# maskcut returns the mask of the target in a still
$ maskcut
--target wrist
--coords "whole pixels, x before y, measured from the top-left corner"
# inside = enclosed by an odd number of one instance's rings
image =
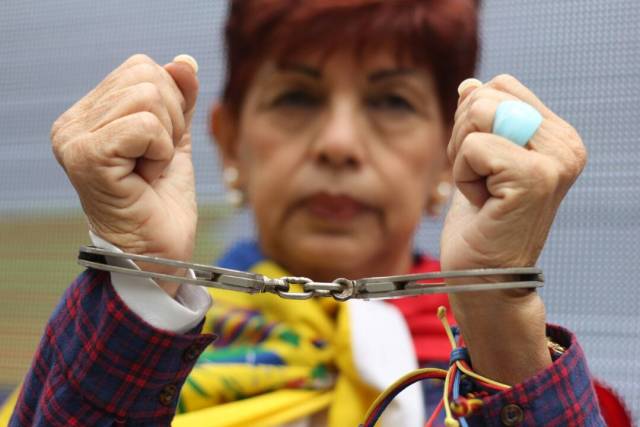
[[[158,251],[141,250],[138,248],[122,248],[123,252],[138,255],[143,255],[180,261],[189,262],[192,258],[192,251],[181,251],[168,254],[164,252],[159,253]],[[184,268],[179,268],[171,266],[158,264],[151,262],[133,261],[140,270],[174,276],[182,277],[186,277],[188,269]],[[174,299],[180,287],[180,283],[172,281],[159,279],[154,279],[157,285]]]
[[[519,383],[551,365],[551,359],[547,345],[544,302],[535,291],[519,290],[515,292],[493,291],[459,294],[450,294],[451,306],[470,354],[474,369],[478,373],[507,384]]]
[[[186,277],[188,269],[184,268],[180,268],[148,262],[143,262],[137,261],[136,264],[141,270],[146,271],[181,277]],[[186,262],[191,262],[193,250],[186,250],[178,252],[170,253],[163,252],[159,255],[157,251],[138,253],[134,250],[129,251],[125,250],[127,252],[141,255],[145,255]],[[180,287],[180,283],[172,281],[159,279],[154,279],[158,286],[166,292],[174,299]]]
[[[139,255],[147,255],[178,260],[187,262],[191,260],[192,250],[183,251],[180,253],[164,254],[164,252],[152,251],[139,245],[134,247],[128,246],[121,243],[116,244],[96,232],[95,227],[90,226],[89,234],[93,244],[98,247],[115,251]],[[135,261],[127,261],[136,265],[140,270],[181,277],[186,276],[188,271],[184,268],[179,268],[147,262]],[[155,283],[169,295],[174,299],[180,287],[180,283],[164,280],[157,280],[156,278]],[[112,262],[118,263],[118,261],[112,260]]]
[[[146,271],[182,277],[186,277],[187,273],[187,270],[183,268],[178,269],[166,266],[159,266],[158,264],[142,262],[136,262],[136,264],[141,270]],[[170,296],[175,298],[180,287],[180,283],[164,280],[155,280],[156,284]]]

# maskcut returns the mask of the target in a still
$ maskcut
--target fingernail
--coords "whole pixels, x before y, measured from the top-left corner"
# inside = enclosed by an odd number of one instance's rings
[[[173,62],[179,62],[184,63],[188,65],[193,69],[195,73],[197,73],[199,68],[197,61],[191,56],[187,54],[180,54],[173,59]]]
[[[468,78],[461,82],[459,86],[458,87],[458,94],[461,95],[469,88],[472,87],[479,87],[483,85],[483,83],[479,80],[475,78]]]

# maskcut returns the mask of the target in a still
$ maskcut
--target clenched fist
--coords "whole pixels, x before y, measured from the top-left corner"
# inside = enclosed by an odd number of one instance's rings
[[[441,242],[441,265],[446,271],[473,268],[523,267],[535,265],[542,249],[560,203],[586,164],[586,150],[576,130],[548,108],[526,87],[512,76],[502,75],[483,85],[479,84],[462,91],[448,148],[457,190],[446,219]],[[450,301],[476,371],[507,384],[517,383],[533,376],[551,363],[545,335],[545,312],[543,302],[537,293],[519,290],[460,294],[451,294]],[[540,112],[544,120],[527,147],[521,147],[491,132],[498,104],[506,100],[527,102]]]
[[[101,83],[56,120],[50,132],[54,153],[76,190],[91,227],[95,233],[127,252],[190,261],[194,247],[197,218],[194,178],[191,155],[191,121],[194,111],[198,89],[195,61],[178,57],[172,63],[161,66],[145,55],[134,55],[107,76]],[[163,285],[170,294],[175,293],[176,285]],[[172,274],[176,271],[159,269],[154,270]]]
[[[444,269],[456,270],[471,268],[523,267],[535,265],[561,202],[586,164],[586,150],[576,130],[548,108],[526,87],[512,76],[501,75],[481,86],[468,88],[461,94],[448,151],[457,191],[446,220],[442,236],[441,259]],[[538,110],[545,119],[525,149],[500,136],[492,134],[492,127],[497,108],[504,101],[524,101]]]

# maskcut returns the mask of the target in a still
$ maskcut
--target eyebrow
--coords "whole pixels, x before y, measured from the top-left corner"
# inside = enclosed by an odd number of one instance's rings
[[[299,73],[311,78],[319,80],[322,79],[322,71],[316,68],[304,64],[291,62],[283,62],[278,65],[278,70]],[[410,68],[391,68],[389,69],[382,69],[374,71],[368,75],[368,81],[375,82],[382,80],[407,75],[414,75],[418,74],[418,70]]]
[[[287,71],[299,73],[318,80],[322,78],[322,72],[319,70],[310,66],[298,63],[286,62],[278,64],[278,69],[282,71]]]
[[[391,78],[407,75],[414,75],[418,74],[418,70],[409,68],[395,68],[393,69],[383,69],[372,72],[368,77],[368,81],[374,82],[386,79]]]

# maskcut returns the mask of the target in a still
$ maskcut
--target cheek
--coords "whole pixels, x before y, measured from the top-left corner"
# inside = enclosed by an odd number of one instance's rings
[[[239,139],[239,155],[241,171],[249,180],[253,181],[265,179],[276,180],[285,178],[290,171],[300,160],[300,156],[304,151],[303,141],[300,140],[300,132],[292,132],[277,123],[271,115],[257,111],[248,112],[241,128],[242,132]]]
[[[427,191],[426,180],[419,170],[404,169],[403,171],[396,174],[390,192],[392,204],[389,209],[391,225],[392,228],[412,228],[419,222],[425,208],[427,197]]]
[[[389,184],[390,206],[390,221],[400,228],[413,229],[420,221],[424,213],[432,189],[436,186],[436,182],[445,167],[445,146],[442,140],[432,136],[431,138],[419,138],[415,143],[398,148],[394,156],[386,156],[387,172],[386,180]]]
[[[286,207],[291,195],[291,178],[295,173],[300,157],[299,150],[295,149],[296,144],[288,140],[269,128],[256,122],[254,126],[250,126],[239,140],[239,164],[244,190],[247,195],[249,204],[254,211],[257,223],[266,224],[274,222]]]

